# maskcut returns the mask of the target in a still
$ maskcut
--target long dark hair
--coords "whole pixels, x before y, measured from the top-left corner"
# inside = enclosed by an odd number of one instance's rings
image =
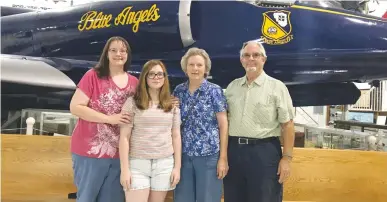
[[[134,98],[136,105],[139,109],[144,110],[149,108],[149,101],[151,100],[148,89],[147,81],[147,77],[149,72],[154,66],[159,65],[160,65],[164,72],[164,83],[160,90],[159,99],[159,104],[158,108],[163,109],[165,113],[166,112],[170,112],[172,109],[171,94],[169,89],[170,87],[167,71],[165,66],[164,63],[159,60],[150,60],[144,64],[142,71],[139,78],[139,83]]]
[[[125,64],[124,65],[124,69],[122,69],[126,72],[130,69],[132,57],[131,50],[129,43],[123,38],[118,36],[114,36],[109,39],[108,40],[105,45],[101,55],[98,63],[94,68],[97,73],[98,77],[101,78],[110,76],[109,65],[108,53],[110,44],[114,41],[120,41],[125,44],[125,45],[127,49],[127,60]]]

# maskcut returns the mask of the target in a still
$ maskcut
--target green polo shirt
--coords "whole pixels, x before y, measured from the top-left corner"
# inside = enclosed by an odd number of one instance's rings
[[[233,136],[255,138],[264,138],[276,136],[281,136],[281,127],[280,123],[285,123],[294,118],[294,111],[291,97],[285,84],[282,82],[274,78],[269,76],[263,71],[260,76],[255,79],[250,85],[247,84],[247,80],[245,76],[234,80],[228,86],[225,93],[229,107],[228,111],[229,131],[229,135]]]

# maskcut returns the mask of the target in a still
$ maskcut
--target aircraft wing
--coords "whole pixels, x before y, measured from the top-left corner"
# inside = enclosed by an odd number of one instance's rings
[[[25,85],[27,87],[41,87],[50,89],[53,88],[67,90],[73,90],[77,87],[74,81],[61,71],[52,65],[53,61],[48,59],[42,58],[37,58],[21,56],[13,55],[7,55],[1,54],[1,83]],[[8,92],[16,89],[2,89]]]
[[[36,108],[59,109],[68,110],[68,106],[77,84],[84,74],[87,71],[97,63],[96,61],[88,61],[68,59],[61,58],[31,57],[19,55],[11,55],[1,54],[1,84],[2,108],[9,110],[19,110],[27,108]]]
[[[1,11],[0,15],[2,16],[0,17],[6,16],[18,14],[30,12],[34,12],[36,10],[25,8],[21,8],[5,6],[0,6]]]

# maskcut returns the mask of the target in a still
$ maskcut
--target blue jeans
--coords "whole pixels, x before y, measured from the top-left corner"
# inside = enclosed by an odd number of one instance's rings
[[[74,154],[72,154],[73,165],[74,173],[74,181],[77,188],[77,202],[125,202],[125,196],[122,187],[120,183],[120,163],[119,159],[106,159],[90,158]]]
[[[182,159],[181,178],[179,183],[178,183],[174,192],[174,202],[220,202],[222,193],[222,180],[217,178],[217,165],[219,157],[219,153],[213,155],[200,157],[193,156],[193,157],[183,154]]]

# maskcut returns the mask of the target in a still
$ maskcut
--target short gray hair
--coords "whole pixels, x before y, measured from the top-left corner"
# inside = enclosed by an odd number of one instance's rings
[[[187,66],[188,60],[190,57],[198,55],[203,57],[205,61],[205,66],[206,70],[205,77],[208,76],[211,69],[211,61],[209,56],[207,52],[203,49],[198,48],[194,47],[188,50],[182,58],[181,61],[181,65],[182,69],[186,74],[187,70]]]
[[[267,57],[265,49],[261,41],[259,40],[252,40],[248,41],[244,43],[243,44],[243,45],[240,51],[240,57],[242,57],[244,49],[248,44],[256,44],[260,47],[262,55],[265,57]]]

